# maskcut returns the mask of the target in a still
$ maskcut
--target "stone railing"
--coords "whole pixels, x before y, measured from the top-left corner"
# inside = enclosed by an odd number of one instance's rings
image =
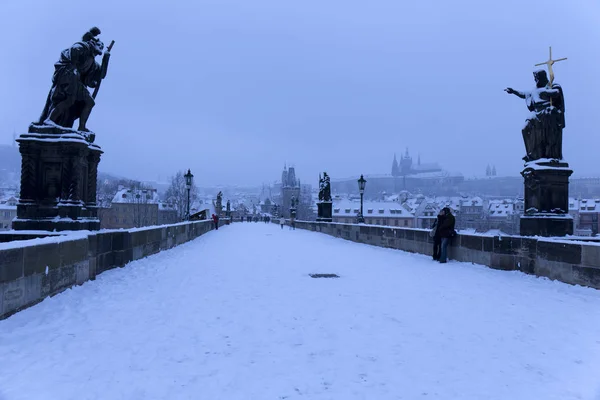
[[[500,270],[517,271],[557,280],[571,284],[576,284],[600,289],[600,245],[597,243],[573,240],[532,237],[506,236],[491,236],[460,234],[453,238],[448,250],[449,258],[459,261],[476,263]],[[296,228],[320,232],[352,241],[432,256],[434,240],[429,237],[429,230],[365,225],[296,221]]]
[[[123,266],[129,262],[166,250],[199,237],[213,228],[213,222],[205,220],[164,226],[159,226],[122,230],[90,232],[75,232],[70,234],[27,240],[0,243],[0,319],[6,318],[16,312],[33,305],[46,298],[73,286],[91,280],[104,271]],[[226,224],[225,218],[220,224]]]

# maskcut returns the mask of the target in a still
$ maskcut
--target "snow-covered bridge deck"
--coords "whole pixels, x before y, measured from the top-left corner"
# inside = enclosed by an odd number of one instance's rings
[[[598,399],[600,384],[600,292],[512,272],[502,272],[475,265],[455,263],[439,265],[422,256],[357,244],[312,232],[281,230],[278,226],[252,223],[230,225],[176,248],[102,274],[98,279],[67,291],[0,322],[0,400],[33,399],[230,399],[474,399]],[[308,273],[337,273],[340,279],[312,279]]]

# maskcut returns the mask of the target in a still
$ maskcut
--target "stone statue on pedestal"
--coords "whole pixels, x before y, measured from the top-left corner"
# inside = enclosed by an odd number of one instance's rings
[[[69,48],[62,51],[59,61],[54,64],[55,69],[52,80],[52,87],[48,95],[46,103],[39,120],[31,125],[30,132],[48,133],[53,128],[58,131],[52,133],[62,133],[58,127],[72,128],[75,121],[79,120],[78,132],[89,132],[87,121],[95,104],[95,100],[101,81],[106,78],[110,56],[110,50],[114,42],[104,52],[104,43],[97,37],[101,33],[99,28],[94,27],[83,35],[82,40],[74,44]],[[103,55],[101,65],[95,61],[95,56]],[[95,88],[94,93],[90,94],[88,88]]]
[[[330,202],[331,200],[331,190],[330,179],[327,173],[325,172],[324,171],[322,179],[320,176],[319,181],[320,181],[319,186],[319,201],[324,202]]]
[[[102,151],[94,142],[95,135],[89,131],[86,125],[102,80],[106,75],[113,41],[104,52],[104,44],[97,38],[101,31],[95,27],[84,34],[82,40],[62,52],[59,60],[55,65],[52,86],[39,121],[31,124],[27,133],[21,134],[17,140],[22,161],[21,168],[21,186],[16,218],[13,222],[13,229],[54,231],[77,230],[96,230],[100,228],[96,198],[97,171]],[[77,131],[71,127],[78,118],[80,123]],[[102,65],[96,62],[95,57],[103,54]],[[91,95],[88,88],[95,88]]]
[[[332,206],[331,189],[330,178],[326,172],[324,172],[323,177],[319,176],[319,201],[317,204],[318,210],[317,221],[328,222],[332,222]]]
[[[215,205],[215,211],[218,217],[219,216],[220,218],[222,211],[222,199],[223,195],[221,191],[218,192],[217,197]]]
[[[535,70],[534,75],[536,86],[531,92],[523,92],[508,88],[504,90],[525,100],[531,115],[527,120],[522,132],[526,153],[524,158],[525,166],[521,174],[524,178],[525,191],[525,212],[520,221],[520,234],[526,236],[565,236],[573,233],[573,218],[568,214],[569,206],[568,192],[569,186],[569,178],[573,171],[563,159],[562,147],[563,131],[565,127],[565,105],[563,91],[560,85],[554,83],[553,63],[567,59],[552,60],[551,47],[549,61],[535,65],[547,65],[550,79],[544,70]]]

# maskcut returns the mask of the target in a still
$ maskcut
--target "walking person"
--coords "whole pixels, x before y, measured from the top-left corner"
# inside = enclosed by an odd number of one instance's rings
[[[439,234],[439,227],[442,223],[444,218],[444,213],[441,209],[438,214],[437,218],[432,227],[430,234],[433,238],[433,261],[440,261],[441,251],[441,238]]]
[[[437,232],[441,239],[441,248],[439,262],[442,263],[447,263],[447,248],[449,244],[450,239],[454,236],[455,232],[455,218],[452,214],[450,208],[446,207],[442,209],[443,217],[440,224],[438,225]]]
[[[279,221],[281,229],[283,229],[285,225],[285,219],[284,217],[280,217]]]

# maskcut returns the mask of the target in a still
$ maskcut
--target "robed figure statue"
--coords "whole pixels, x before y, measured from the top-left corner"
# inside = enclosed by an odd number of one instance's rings
[[[46,103],[39,121],[35,125],[56,125],[72,129],[75,120],[79,119],[78,131],[89,132],[86,125],[95,101],[88,89],[97,87],[106,76],[110,54],[108,50],[104,52],[104,44],[97,36],[101,33],[99,28],[94,27],[84,34],[81,41],[62,51],[59,61],[55,65],[55,70],[52,80],[52,87],[48,95]],[[96,62],[95,57],[104,53],[101,65]]]
[[[526,100],[527,107],[532,112],[531,117],[526,120],[526,124],[522,131],[526,152],[526,156],[522,158],[527,162],[543,159],[556,160],[562,160],[562,131],[565,126],[565,106],[563,92],[561,86],[555,83],[550,83],[545,70],[538,70],[533,73],[535,78],[536,86],[531,92],[521,92],[510,88],[504,89],[507,93],[512,94]]]
[[[318,194],[319,201],[324,202],[330,202],[331,200],[331,190],[330,179],[327,173],[325,172],[324,171],[322,179],[320,176],[319,183],[319,196]]]

